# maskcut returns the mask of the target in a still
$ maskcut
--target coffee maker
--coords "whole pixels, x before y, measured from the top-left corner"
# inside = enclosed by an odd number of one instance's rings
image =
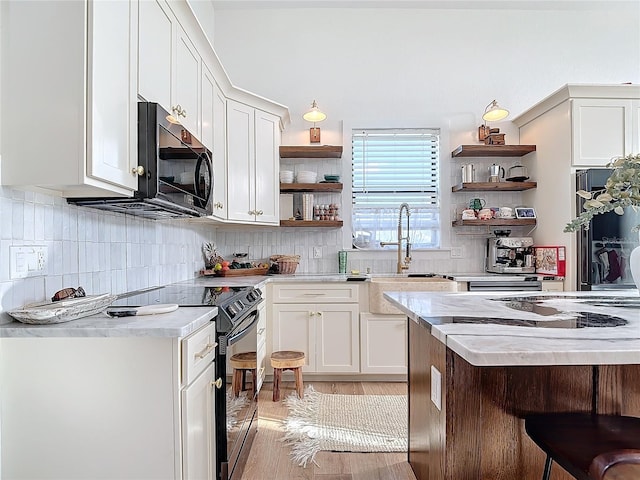
[[[532,237],[519,237],[498,236],[487,239],[486,258],[486,271],[493,273],[535,273],[533,241]]]

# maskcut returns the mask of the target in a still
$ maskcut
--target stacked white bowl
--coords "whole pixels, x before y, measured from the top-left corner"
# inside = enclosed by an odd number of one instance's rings
[[[297,176],[297,183],[316,183],[317,177],[317,173],[312,171],[298,171]]]
[[[280,182],[283,183],[293,183],[294,176],[294,172],[293,171],[285,170],[281,170],[280,173]]]

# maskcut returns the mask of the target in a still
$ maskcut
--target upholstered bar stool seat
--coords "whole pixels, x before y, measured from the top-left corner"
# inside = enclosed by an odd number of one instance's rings
[[[241,390],[244,391],[246,388],[246,372],[249,371],[252,375],[251,397],[255,396],[256,380],[256,352],[243,352],[235,354],[231,357],[229,362],[233,369],[232,387],[234,396],[238,397]]]
[[[600,469],[599,476],[595,476],[597,471],[592,465],[597,457],[603,454],[628,450],[640,450],[640,418],[635,417],[584,413],[553,413],[532,415],[525,419],[525,429],[530,438],[547,454],[547,458],[542,479],[549,480],[552,462],[557,463],[578,480],[602,480],[616,477],[607,477],[607,468]],[[639,475],[634,477],[619,477],[623,479],[640,479]],[[614,467],[622,471],[621,467]]]
[[[299,397],[303,399],[303,385],[302,368],[305,364],[305,356],[304,352],[296,351],[276,351],[271,354],[271,365],[274,369],[273,378],[273,401],[280,401],[280,388],[282,371],[290,370],[294,372],[296,390]]]

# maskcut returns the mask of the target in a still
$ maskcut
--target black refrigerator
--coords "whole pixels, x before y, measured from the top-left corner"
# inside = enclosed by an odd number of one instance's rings
[[[639,237],[638,232],[633,230],[634,226],[640,224],[640,211],[636,212],[628,206],[623,216],[612,212],[594,216],[588,230],[582,229],[577,233],[577,247],[578,260],[577,285],[579,290],[636,289],[632,276],[629,263],[630,252],[639,244]],[[612,170],[603,167],[576,171],[577,190],[594,191],[602,189]],[[584,200],[577,195],[577,213],[582,212]]]

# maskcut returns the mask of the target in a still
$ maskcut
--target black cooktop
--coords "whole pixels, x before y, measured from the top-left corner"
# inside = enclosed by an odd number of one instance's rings
[[[190,307],[205,306],[221,306],[226,304],[232,299],[242,293],[253,289],[250,287],[208,287],[189,285],[169,285],[161,287],[154,287],[147,289],[132,292],[114,302],[113,306],[140,306],[154,304],[176,304],[180,306]]]

